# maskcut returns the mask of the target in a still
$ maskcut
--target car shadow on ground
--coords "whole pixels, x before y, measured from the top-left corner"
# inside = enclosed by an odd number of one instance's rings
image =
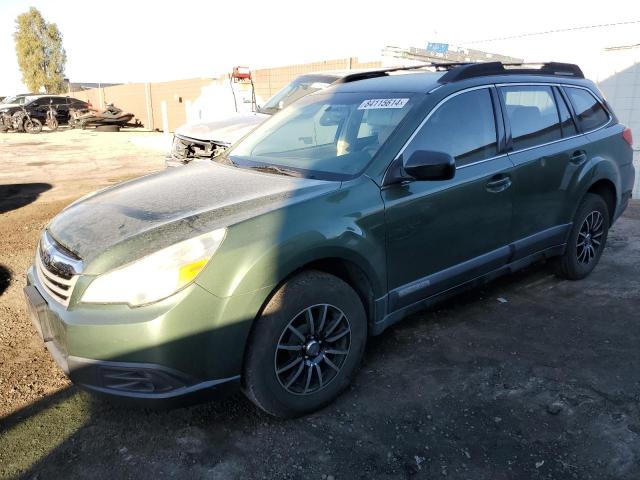
[[[0,214],[8,212],[25,206],[37,200],[42,193],[51,189],[52,185],[48,183],[27,183],[25,184],[12,184],[0,185]]]
[[[11,280],[12,276],[11,273],[7,267],[1,264],[0,265],[0,294],[1,296],[8,287],[9,287]]]

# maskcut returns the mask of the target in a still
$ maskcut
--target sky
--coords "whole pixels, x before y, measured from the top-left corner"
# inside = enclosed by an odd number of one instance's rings
[[[527,2],[489,0],[468,2],[454,1],[356,1],[340,0],[306,1],[302,0],[220,1],[181,0],[177,2],[137,0],[100,2],[73,0],[0,0],[0,96],[24,91],[16,59],[13,37],[16,16],[34,6],[39,9],[47,21],[56,23],[61,31],[67,55],[66,76],[73,82],[128,82],[157,81],[214,76],[231,70],[235,64],[256,68],[355,56],[362,60],[377,59],[384,46],[425,47],[427,42],[442,42],[523,58],[529,61],[573,61],[591,69],[595,53],[606,47],[640,43],[640,23],[542,35],[526,34],[608,23],[640,21],[640,0],[617,2],[610,9],[605,2],[555,0]]]

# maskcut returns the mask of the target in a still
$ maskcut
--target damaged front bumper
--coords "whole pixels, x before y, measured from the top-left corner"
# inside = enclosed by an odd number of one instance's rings
[[[209,160],[225,151],[230,146],[228,143],[206,140],[200,140],[176,134],[174,137],[170,153],[165,159],[165,163],[167,168],[183,166],[194,160]]]

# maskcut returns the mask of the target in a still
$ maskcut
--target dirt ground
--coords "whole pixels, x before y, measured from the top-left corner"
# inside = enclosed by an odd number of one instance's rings
[[[240,394],[212,403],[166,411],[131,409],[91,397],[69,384],[38,339],[23,306],[24,271],[31,262],[38,233],[52,216],[80,194],[163,167],[162,152],[149,147],[163,143],[154,133],[135,132],[115,134],[73,131],[33,136],[0,133],[0,478],[156,478],[173,477],[227,479],[272,478],[339,479],[443,478],[464,479],[640,479],[640,203],[634,202],[611,232],[601,263],[588,279],[575,283],[556,279],[545,265],[539,265],[458,297],[437,308],[414,315],[369,342],[364,363],[353,387],[323,411],[295,421],[278,421],[259,412]]]

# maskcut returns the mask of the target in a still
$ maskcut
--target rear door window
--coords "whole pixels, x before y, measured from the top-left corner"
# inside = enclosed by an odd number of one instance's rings
[[[587,90],[580,88],[568,87],[564,87],[573,106],[580,126],[584,132],[588,132],[606,124],[609,120],[609,115],[601,104],[592,93]]]
[[[48,104],[49,98],[50,97],[41,97],[37,99],[28,104],[29,107],[40,107]]]
[[[528,148],[558,140],[562,138],[559,116],[551,87],[542,85],[537,86],[513,86],[500,88],[510,126],[514,150]]]
[[[482,88],[453,96],[432,113],[427,121],[415,137],[403,155],[408,159],[415,150],[425,150],[443,152],[450,154],[459,166],[487,159],[497,155],[497,137],[494,112],[490,93],[488,88]]]

